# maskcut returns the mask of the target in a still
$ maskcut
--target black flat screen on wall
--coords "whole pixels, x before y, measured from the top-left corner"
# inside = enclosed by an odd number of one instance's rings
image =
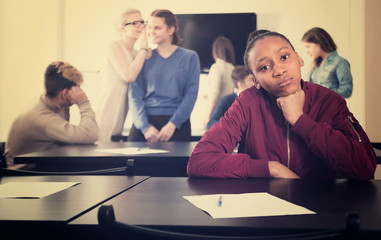
[[[221,14],[177,14],[179,25],[179,35],[185,40],[179,44],[182,47],[194,50],[198,53],[200,60],[202,72],[208,72],[209,68],[214,62],[212,55],[212,44],[216,37],[221,36],[225,36],[231,40],[235,49],[236,61],[236,65],[243,65],[243,57],[248,36],[252,31],[256,30],[256,13],[223,13]]]

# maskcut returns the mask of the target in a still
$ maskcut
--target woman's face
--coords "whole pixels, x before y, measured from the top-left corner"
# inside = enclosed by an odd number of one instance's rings
[[[307,54],[308,54],[314,59],[316,59],[321,56],[322,51],[320,45],[315,43],[307,42],[303,42],[306,48]]]
[[[159,44],[159,45],[166,42],[171,42],[172,40],[172,36],[174,32],[174,27],[167,28],[169,27],[165,24],[165,20],[164,18],[156,17],[151,17],[149,21],[148,20],[147,33],[148,35],[154,44]]]
[[[249,53],[248,59],[251,71],[253,72],[255,85],[264,88],[269,93],[276,97],[280,97],[287,96],[301,89],[301,71],[300,67],[304,65],[302,60],[287,41],[278,36],[268,36],[257,41]]]
[[[140,35],[145,28],[145,25],[142,23],[143,19],[140,13],[135,13],[128,15],[125,20],[125,24],[126,25],[122,26],[122,35],[130,38],[137,39],[138,39]]]

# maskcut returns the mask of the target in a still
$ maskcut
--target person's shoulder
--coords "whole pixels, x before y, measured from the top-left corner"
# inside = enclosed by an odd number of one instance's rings
[[[32,127],[30,126],[34,126],[31,128],[39,128],[39,124],[40,126],[42,124],[41,120],[41,116],[45,115],[40,111],[38,111],[38,106],[36,106],[31,109],[25,111],[16,117],[16,118],[13,123],[13,127],[23,131],[22,129],[28,129]]]
[[[237,95],[236,93],[230,93],[232,94],[223,95],[225,96],[221,97],[219,101],[224,102],[234,99],[238,96]]]
[[[197,55],[196,51],[189,49],[178,46],[177,48],[178,50],[179,51],[185,54],[196,55]]]
[[[250,87],[242,91],[239,96],[245,97],[245,98],[249,97],[251,98],[255,97],[253,98],[258,98],[262,96],[262,94],[261,90],[257,89],[255,86],[251,86],[253,87]]]
[[[111,41],[108,46],[109,48],[109,50],[113,51],[118,50],[122,50],[122,47],[119,41],[115,40],[113,41]]]
[[[198,53],[197,55],[196,51],[189,49],[188,49],[181,47],[179,47],[178,45],[177,50],[182,56],[188,56],[190,58],[198,58]]]
[[[316,101],[327,101],[329,98],[329,101],[339,101],[344,100],[339,94],[334,91],[327,88],[318,84],[313,83],[309,82],[303,82],[303,90],[308,94],[311,96],[311,100]]]
[[[343,57],[338,54],[337,51],[335,51],[331,52],[328,56],[327,59],[331,62],[339,64],[349,64],[349,61]]]

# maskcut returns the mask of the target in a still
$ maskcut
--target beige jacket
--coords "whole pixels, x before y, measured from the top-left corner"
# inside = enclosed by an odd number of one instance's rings
[[[13,165],[13,156],[40,151],[60,146],[64,144],[90,144],[95,142],[98,138],[98,127],[95,119],[95,115],[88,100],[83,102],[78,105],[80,111],[81,119],[78,126],[69,123],[69,108],[61,108],[44,95],[42,95],[38,104],[32,109],[19,116],[14,122],[11,128],[6,145],[5,155],[8,166]]]

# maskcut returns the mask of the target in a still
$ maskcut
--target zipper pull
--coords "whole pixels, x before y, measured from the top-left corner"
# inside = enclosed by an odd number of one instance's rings
[[[347,116],[351,123],[353,127],[357,130],[359,130],[359,126],[356,124],[352,118],[352,116]]]

